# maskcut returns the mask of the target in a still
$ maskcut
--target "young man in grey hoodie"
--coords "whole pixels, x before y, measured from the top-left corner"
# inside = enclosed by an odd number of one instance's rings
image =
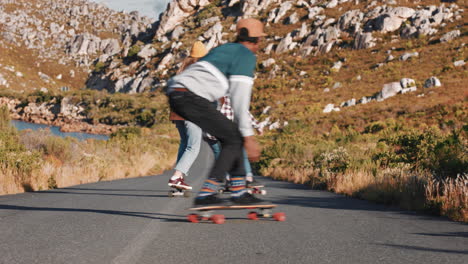
[[[243,163],[242,146],[246,149],[249,159],[256,162],[260,156],[260,148],[254,136],[254,132],[249,115],[249,111],[256,61],[255,53],[259,51],[259,41],[265,36],[263,23],[256,19],[240,19],[237,25],[237,39],[235,43],[227,43],[211,50],[208,54],[176,76],[169,80],[167,92],[172,110],[184,118],[194,123],[204,131],[217,138],[221,142],[222,150],[201,190],[194,201],[195,206],[214,205],[224,203],[217,195],[218,188],[225,178],[226,173],[231,174],[231,201],[236,204],[256,204],[263,201],[248,193],[245,187],[245,171]],[[214,108],[213,103],[225,95],[229,95],[234,113],[234,123]]]

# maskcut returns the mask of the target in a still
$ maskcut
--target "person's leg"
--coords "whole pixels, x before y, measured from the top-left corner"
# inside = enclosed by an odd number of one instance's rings
[[[189,121],[183,121],[183,126],[185,127],[186,135],[186,147],[184,151],[176,165],[175,169],[182,172],[187,176],[190,168],[199,154],[202,136],[202,130],[196,125]]]
[[[184,120],[175,120],[174,123],[179,132],[180,140],[177,157],[176,164],[177,166],[177,164],[184,153],[185,150],[187,146],[187,133],[186,128],[184,124]],[[179,179],[184,177],[184,173],[176,169],[175,170],[173,175],[170,179],[168,185],[172,187],[175,187],[179,181]]]
[[[251,182],[253,181],[253,174],[250,162],[248,158],[247,153],[245,149],[243,149],[243,156],[244,166],[246,173],[246,181]]]
[[[179,145],[177,158],[176,162],[178,162],[182,156],[187,146],[187,135],[186,128],[184,124],[184,120],[176,120],[172,122],[174,122],[179,133],[180,139],[180,143]]]
[[[191,121],[199,126],[203,130],[216,137],[221,143],[221,151],[219,157],[215,162],[214,166],[209,174],[209,178],[202,187],[202,191],[199,193],[199,197],[208,196],[216,194],[218,186],[224,179],[226,172],[231,172],[231,175],[245,175],[242,159],[242,152],[243,138],[238,129],[237,125],[228,119],[218,111],[214,109],[209,101],[190,92],[172,92],[169,96],[169,101],[173,110],[186,119]]]
[[[216,143],[211,142],[210,145],[211,149],[213,150],[214,158],[217,159],[218,159],[219,155],[221,151],[221,149],[220,145],[218,141],[216,141]]]
[[[172,187],[179,187],[185,189],[193,189],[190,185],[186,184],[184,180],[184,176],[187,176],[190,168],[194,162],[198,155],[200,149],[201,139],[202,130],[190,121],[176,121],[176,126],[178,129],[181,138],[181,142],[179,148],[178,157],[174,175],[171,178],[168,185]]]

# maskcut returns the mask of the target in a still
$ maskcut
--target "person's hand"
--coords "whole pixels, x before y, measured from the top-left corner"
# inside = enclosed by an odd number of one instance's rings
[[[249,137],[244,137],[244,147],[247,153],[248,159],[253,162],[258,162],[261,155],[261,148],[254,136],[247,136]]]
[[[263,131],[263,127],[261,127],[257,129],[258,134],[259,136],[263,136],[264,132]]]

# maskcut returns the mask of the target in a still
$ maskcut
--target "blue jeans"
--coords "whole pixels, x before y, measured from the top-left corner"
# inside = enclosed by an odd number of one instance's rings
[[[243,149],[244,167],[246,174],[252,173],[252,169],[246,152],[245,149]],[[221,151],[221,147],[219,143],[220,142],[213,143],[215,144],[210,143],[210,145],[213,151],[216,160],[218,158]]]
[[[175,169],[187,175],[190,168],[199,154],[202,136],[202,130],[196,125],[189,121],[179,120],[174,121],[174,122],[179,132],[180,138],[180,143],[178,151],[177,162]]]

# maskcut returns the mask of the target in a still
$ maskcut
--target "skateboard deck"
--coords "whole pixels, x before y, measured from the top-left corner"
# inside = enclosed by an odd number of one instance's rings
[[[273,208],[277,207],[277,205],[271,204],[263,204],[259,205],[230,205],[228,206],[214,205],[190,208],[187,210],[199,212],[199,214],[189,214],[187,217],[188,220],[193,223],[197,223],[203,220],[207,220],[212,222],[216,224],[223,224],[225,221],[225,216],[221,214],[212,214],[216,210],[239,210],[248,209],[253,210],[255,209],[260,211],[260,214],[254,211],[248,212],[247,218],[253,220],[257,220],[260,218],[271,218],[277,221],[285,221],[286,217],[285,213],[280,212],[272,213]]]
[[[268,209],[277,207],[277,205],[271,204],[267,204],[263,205],[233,205],[225,206],[215,205],[209,206],[197,207],[189,208],[189,210],[196,211],[218,210],[225,210],[254,209]]]

